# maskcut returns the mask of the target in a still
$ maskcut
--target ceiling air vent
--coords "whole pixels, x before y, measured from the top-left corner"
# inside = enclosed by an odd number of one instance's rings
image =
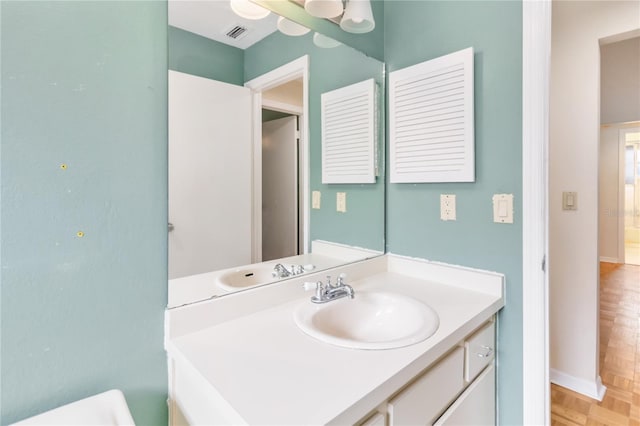
[[[242,38],[247,34],[248,30],[247,28],[240,25],[235,25],[226,31],[225,32],[226,36],[231,38],[235,40],[238,40]]]

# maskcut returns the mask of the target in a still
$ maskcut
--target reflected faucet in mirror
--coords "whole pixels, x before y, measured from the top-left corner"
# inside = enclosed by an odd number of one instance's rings
[[[316,267],[313,265],[300,265],[292,264],[288,269],[284,264],[279,263],[274,266],[272,274],[273,277],[278,278],[284,278],[299,275],[307,271],[313,270]]]

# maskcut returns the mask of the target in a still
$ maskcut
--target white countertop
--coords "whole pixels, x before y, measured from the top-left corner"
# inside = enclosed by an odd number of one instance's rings
[[[294,323],[292,311],[301,303],[310,303],[308,294],[299,293],[304,297],[167,340],[166,347],[170,357],[189,364],[217,391],[247,424],[306,424],[351,423],[359,419],[426,367],[447,352],[473,330],[481,325],[503,306],[503,297],[462,287],[431,282],[395,272],[382,272],[350,283],[357,292],[378,289],[406,294],[422,301],[431,306],[439,315],[440,325],[435,334],[423,342],[403,348],[384,350],[362,350],[342,348],[319,341],[303,333]]]

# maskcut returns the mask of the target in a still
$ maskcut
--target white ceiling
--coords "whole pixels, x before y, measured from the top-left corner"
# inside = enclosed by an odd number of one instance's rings
[[[239,48],[245,49],[277,30],[277,20],[278,16],[272,13],[264,19],[258,20],[250,20],[242,18],[234,13],[229,6],[229,0],[168,0],[168,21],[169,25]],[[238,40],[226,36],[227,32],[236,25],[247,28],[246,32]]]

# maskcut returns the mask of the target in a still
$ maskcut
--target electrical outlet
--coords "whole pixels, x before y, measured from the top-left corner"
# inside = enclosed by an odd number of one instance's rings
[[[456,221],[456,196],[453,194],[440,194],[440,206],[441,220],[448,221]]]
[[[336,210],[339,212],[346,212],[346,193],[344,192],[338,192],[336,196]]]
[[[312,191],[312,209],[320,209],[321,203],[321,195],[320,191]]]

